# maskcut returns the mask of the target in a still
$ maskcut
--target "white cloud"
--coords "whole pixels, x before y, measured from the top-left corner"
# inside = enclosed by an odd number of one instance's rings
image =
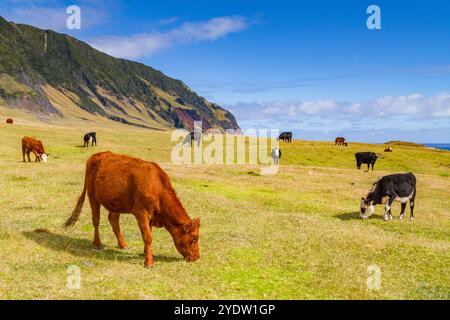
[[[234,33],[242,30],[247,27],[247,21],[244,17],[238,16],[229,16],[227,17],[216,17],[204,22],[195,22],[193,23],[189,22],[185,23],[180,27],[170,32],[170,36],[175,40],[181,42],[212,41],[225,36],[230,33]]]
[[[367,107],[377,113],[378,116],[385,116],[401,114],[406,115],[412,115],[416,114],[420,112],[422,108],[427,106],[427,102],[422,95],[418,94],[411,94],[407,96],[400,96],[394,97],[390,96],[382,97],[375,101],[372,106],[368,105]]]
[[[99,38],[89,43],[95,48],[100,51],[119,58],[134,59],[143,56],[151,55],[156,52],[170,47],[173,43],[169,39],[162,34],[158,33],[154,33],[152,34],[137,34],[127,37],[115,37],[115,36]]]
[[[431,116],[437,118],[450,118],[450,94],[446,92],[444,92],[432,97],[431,97],[427,99],[427,102],[430,107]]]
[[[298,101],[290,102],[242,103],[226,106],[236,117],[241,127],[245,129],[254,128],[276,128],[281,131],[290,130],[294,132],[294,137],[299,139],[320,140],[330,140],[338,136],[345,136],[350,141],[360,141],[380,143],[390,140],[399,140],[423,142],[448,143],[450,128],[450,93],[443,92],[429,97],[415,94],[395,97],[382,97],[373,101],[365,102],[343,102],[330,100]]]
[[[271,102],[238,104],[230,107],[240,119],[250,119],[254,118],[267,119],[282,119],[288,117],[292,120],[310,118],[315,117],[323,119],[347,120],[352,121],[362,119],[381,119],[403,117],[407,117],[418,120],[423,119],[445,119],[450,118],[450,94],[446,92],[443,92],[429,97],[417,93],[400,96],[385,96],[369,102],[348,102],[329,100],[295,101],[281,101]]]
[[[207,21],[199,22],[186,22],[179,27],[168,31],[162,32],[155,31],[150,33],[137,34],[129,36],[121,37],[112,36],[99,38],[91,41],[91,45],[95,48],[108,54],[116,57],[134,59],[145,56],[149,56],[158,51],[177,45],[207,41],[212,41],[224,37],[229,34],[238,32],[248,27],[248,22],[245,17],[237,16],[228,16],[224,17],[216,17]]]
[[[174,23],[178,21],[178,17],[173,16],[171,17],[170,17],[163,19],[159,21],[158,20],[158,24],[163,25],[169,25]]]
[[[356,104],[349,104],[337,101],[329,100],[313,100],[315,101],[293,102],[278,102],[266,103],[259,105],[263,109],[262,113],[266,115],[286,114],[292,117],[300,115],[316,116],[326,114],[332,114],[338,111],[348,110],[349,112],[356,113],[356,107],[360,105]]]
[[[312,115],[320,113],[325,113],[335,111],[339,106],[341,104],[335,101],[327,100],[321,100],[317,101],[309,101],[298,104],[297,111]]]

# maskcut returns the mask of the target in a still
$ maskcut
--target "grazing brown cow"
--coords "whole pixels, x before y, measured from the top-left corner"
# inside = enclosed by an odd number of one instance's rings
[[[384,152],[393,152],[393,151],[392,147],[389,147],[385,148]]]
[[[343,137],[337,137],[335,140],[335,145],[345,145],[345,143],[346,139]]]
[[[7,124],[13,124],[13,119],[11,118],[7,118],[6,121]]]
[[[152,226],[165,228],[171,235],[178,251],[189,263],[199,259],[199,247],[198,243],[200,220],[190,218],[180,202],[174,190],[166,173],[155,163],[109,152],[102,152],[92,156],[87,160],[84,188],[73,212],[65,224],[66,228],[73,226],[79,218],[87,191],[92,212],[92,219],[95,231],[93,243],[94,249],[102,249],[99,233],[100,207],[104,206],[109,212],[109,220],[118,242],[119,248],[127,249],[127,244],[120,229],[119,218],[121,213],[130,213],[134,215],[138,223],[144,242],[145,266],[152,267],[154,263],[152,248]]]
[[[27,155],[28,161],[29,162],[31,162],[30,155],[31,152],[33,152],[36,158],[35,157],[35,162],[39,162],[42,160],[43,162],[47,162],[48,156],[49,154],[46,153],[43,145],[41,141],[34,138],[24,136],[22,140],[22,148],[23,162],[26,162],[25,158],[25,154]]]

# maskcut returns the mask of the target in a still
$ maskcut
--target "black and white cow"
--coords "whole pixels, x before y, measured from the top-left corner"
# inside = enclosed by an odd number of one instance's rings
[[[368,168],[367,170],[369,170],[371,164],[372,168],[372,172],[374,169],[374,165],[378,158],[378,156],[376,153],[372,152],[359,152],[355,154],[355,156],[357,165],[357,169],[360,169],[362,164],[367,164]]]
[[[89,132],[91,133],[87,133],[84,137],[84,147],[89,147],[89,144],[90,142],[93,147],[95,142],[96,147],[97,145],[96,136],[96,132]]]
[[[387,221],[388,219],[392,220],[392,215],[391,208],[394,201],[398,201],[401,202],[401,211],[399,219],[403,219],[404,214],[407,202],[409,201],[410,205],[410,220],[414,220],[414,213],[413,215],[416,193],[416,177],[411,173],[404,174],[395,174],[382,177],[378,181],[374,183],[372,188],[369,192],[366,197],[361,199],[360,210],[360,218],[366,219],[374,213],[374,206],[378,204],[385,204],[385,212],[383,220]]]

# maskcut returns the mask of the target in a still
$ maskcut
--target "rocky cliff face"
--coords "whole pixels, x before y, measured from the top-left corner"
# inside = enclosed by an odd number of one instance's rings
[[[23,108],[35,113],[40,113],[54,117],[62,117],[71,116],[86,120],[100,117],[130,125],[142,127],[171,127],[191,129],[194,121],[203,121],[203,128],[239,129],[238,124],[231,113],[199,96],[180,81],[166,76],[161,72],[139,63],[111,57],[74,38],[48,30],[41,30],[30,26],[11,23],[0,17],[0,104],[13,108]]]

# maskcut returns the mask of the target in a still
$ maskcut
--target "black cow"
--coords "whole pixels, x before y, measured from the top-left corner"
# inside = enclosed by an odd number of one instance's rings
[[[190,132],[191,142],[191,147],[195,140],[196,143],[197,141],[197,146],[200,146],[200,144],[202,133],[197,133],[193,131],[194,132]]]
[[[84,137],[84,147],[89,147],[89,143],[91,142],[91,145],[94,146],[94,142],[97,147],[96,134],[96,132],[89,132],[91,133],[87,133]]]
[[[372,172],[374,169],[374,165],[378,158],[378,156],[376,153],[372,152],[359,152],[355,154],[355,156],[357,165],[357,169],[359,169],[361,168],[361,164],[367,164],[368,166],[368,171],[369,169],[371,164],[372,168]]]
[[[284,142],[290,142],[288,143],[292,142],[292,138],[293,136],[292,132],[285,132],[281,133],[278,139],[279,140],[283,141]]]
[[[385,213],[383,219],[385,222],[389,219],[392,220],[392,216],[391,207],[394,201],[398,201],[401,202],[401,211],[399,219],[403,219],[404,214],[407,202],[409,201],[410,205],[410,220],[414,220],[414,213],[413,215],[416,193],[416,177],[411,173],[404,174],[396,174],[385,176],[374,183],[372,188],[365,198],[361,198],[360,211],[360,218],[366,219],[374,213],[374,206],[378,204],[385,204]]]

